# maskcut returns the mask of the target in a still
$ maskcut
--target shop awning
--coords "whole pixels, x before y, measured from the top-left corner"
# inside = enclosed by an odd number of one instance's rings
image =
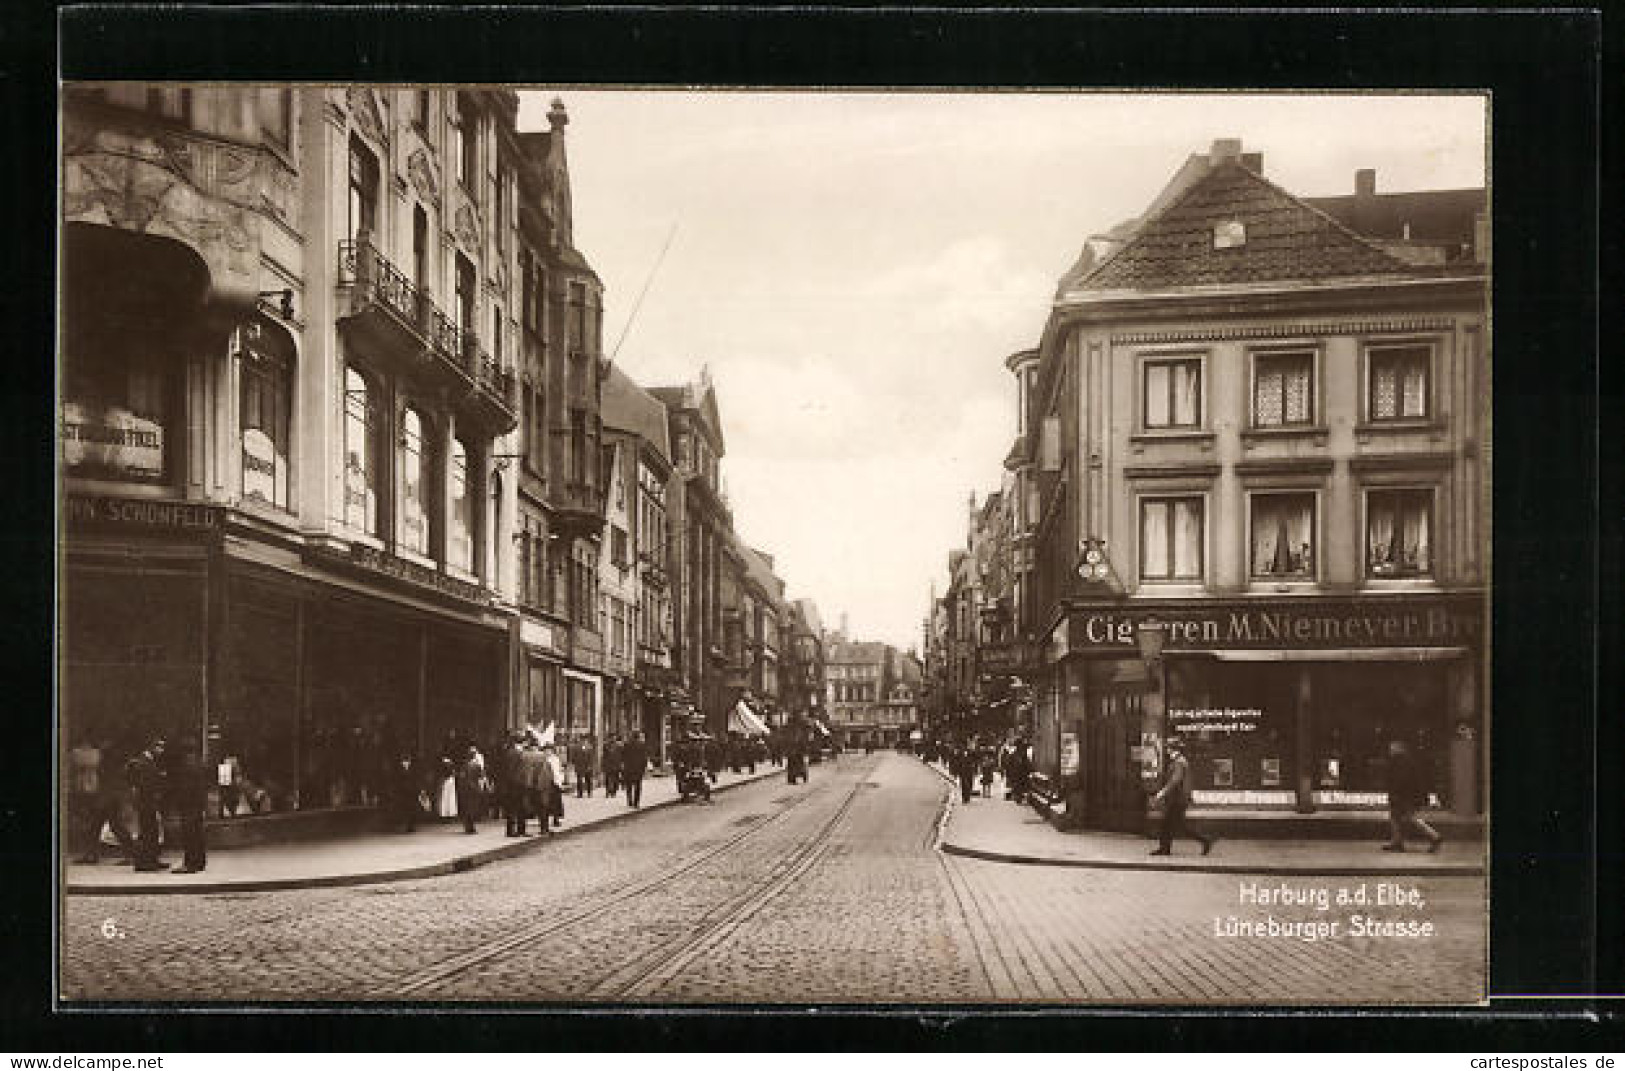
[[[767,735],[769,730],[765,723],[759,718],[745,702],[739,701],[730,716],[728,727],[730,731],[742,732],[746,735],[757,736]]]
[[[1238,662],[1418,662],[1451,660],[1465,657],[1470,651],[1465,647],[1390,647],[1386,648],[1353,648],[1318,650],[1222,650],[1211,652],[1211,656],[1219,661]]]

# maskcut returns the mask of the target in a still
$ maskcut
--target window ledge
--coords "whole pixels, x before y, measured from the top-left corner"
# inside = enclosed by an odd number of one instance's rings
[[[1169,581],[1142,579],[1134,595],[1136,598],[1199,597],[1208,594],[1207,588],[1203,582]]]
[[[1313,425],[1289,425],[1245,428],[1240,433],[1240,437],[1244,444],[1251,445],[1261,442],[1276,440],[1313,439],[1317,445],[1325,445],[1329,434],[1329,428],[1323,424]]]
[[[1249,581],[1248,592],[1254,594],[1281,594],[1314,592],[1320,589],[1319,580],[1292,579],[1274,580],[1266,578],[1252,577]]]
[[[1438,589],[1439,584],[1434,576],[1385,577],[1369,575],[1364,578],[1363,591],[1401,591]]]
[[[1426,417],[1388,420],[1363,420],[1356,424],[1354,430],[1357,435],[1367,435],[1393,433],[1412,433],[1423,432],[1441,434],[1446,430],[1443,422]]]
[[[1215,437],[1215,432],[1211,429],[1195,427],[1173,427],[1169,428],[1138,428],[1131,436],[1131,442],[1137,443],[1182,442],[1195,442],[1211,444]]]
[[[438,569],[440,564],[432,558],[397,544],[393,554],[401,559],[432,569]]]

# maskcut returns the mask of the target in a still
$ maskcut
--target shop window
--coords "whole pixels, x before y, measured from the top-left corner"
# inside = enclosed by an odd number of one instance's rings
[[[292,395],[292,360],[285,334],[255,319],[239,330],[240,375],[241,489],[244,500],[257,500],[286,510],[289,505],[290,404]]]
[[[373,536],[380,535],[379,490],[379,474],[381,421],[378,406],[378,391],[370,378],[353,366],[345,370],[344,427],[345,473],[344,522],[352,528]]]
[[[349,175],[347,229],[347,237],[353,242],[364,235],[370,238],[377,232],[378,177],[379,173],[377,158],[357,137],[351,136],[349,148]]]
[[[1369,377],[1368,414],[1372,422],[1424,419],[1429,415],[1429,389],[1431,349],[1424,345],[1375,347],[1368,351]]]
[[[403,413],[397,470],[399,474],[399,522],[397,538],[401,546],[418,554],[427,556],[430,552],[430,514],[429,497],[431,493],[430,463],[431,453],[426,437],[424,421],[418,411],[409,407]]]
[[[1203,574],[1204,526],[1204,504],[1201,496],[1145,499],[1141,501],[1141,578],[1145,580],[1178,581],[1199,581]]]
[[[1147,360],[1143,366],[1143,424],[1146,429],[1195,428],[1201,424],[1202,361],[1196,357],[1173,360]]]
[[[1258,427],[1300,426],[1312,424],[1314,416],[1313,380],[1314,353],[1307,351],[1286,353],[1260,354],[1255,359],[1253,386],[1253,426]]]
[[[1258,579],[1310,580],[1315,577],[1315,496],[1311,493],[1271,493],[1251,495],[1251,575]]]
[[[125,481],[161,483],[170,481],[174,475],[179,408],[178,383],[173,356],[145,347],[117,348],[113,352],[75,353],[64,359],[61,431],[64,469],[69,475]]]
[[[447,549],[448,563],[470,573],[474,567],[474,522],[469,480],[468,451],[462,439],[453,439],[448,470],[450,506]]]
[[[1366,540],[1367,576],[1378,579],[1427,577],[1432,575],[1433,563],[1431,548],[1433,492],[1427,489],[1369,490],[1366,505],[1367,526]]]

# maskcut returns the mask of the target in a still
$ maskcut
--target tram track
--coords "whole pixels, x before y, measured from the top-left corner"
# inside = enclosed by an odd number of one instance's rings
[[[560,914],[375,988],[371,999],[388,1000],[427,996],[432,990],[499,959],[519,953],[550,938],[613,915],[617,910],[675,880],[700,873],[706,866],[730,855],[746,842],[783,825],[830,789],[820,786],[717,843],[704,848],[655,873],[632,882],[582,908]],[[830,818],[822,822],[815,833],[770,863],[766,874],[702,915],[696,926],[603,977],[582,995],[595,1002],[624,999],[653,980],[655,990],[677,975],[684,966],[735,931],[772,898],[813,867],[827,849],[830,838],[866,783],[861,775],[852,784]]]

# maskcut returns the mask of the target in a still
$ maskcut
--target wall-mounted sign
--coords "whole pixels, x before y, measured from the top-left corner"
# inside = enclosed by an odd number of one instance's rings
[[[1081,756],[1078,733],[1071,731],[1062,731],[1060,745],[1060,776],[1075,776],[1081,768]]]
[[[1477,596],[1436,596],[1388,599],[1317,599],[1299,604],[1273,602],[1254,605],[1219,604],[1211,607],[1137,608],[1106,611],[1074,611],[1065,630],[1071,650],[1137,654],[1136,627],[1153,616],[1164,625],[1166,650],[1383,648],[1388,647],[1465,645],[1476,642],[1481,634],[1482,606]]]
[[[1029,647],[1024,643],[984,644],[977,651],[981,672],[999,674],[1013,674],[1023,672],[1030,668]]]
[[[196,503],[100,496],[68,495],[64,501],[63,518],[69,527],[89,526],[201,533],[218,531],[221,527],[222,512],[219,507]]]
[[[1225,708],[1170,708],[1168,715],[1175,729],[1182,733],[1217,733],[1221,734],[1248,733],[1256,730],[1264,715],[1263,710],[1256,708]]]
[[[161,423],[138,415],[126,408],[69,400],[62,403],[61,435],[65,470],[90,472],[115,478],[156,479],[163,476],[164,428]]]
[[[520,638],[525,644],[549,650],[556,650],[555,638],[553,629],[548,625],[528,619],[522,619],[520,623]]]
[[[306,548],[306,556],[321,563],[339,566],[409,585],[476,605],[489,605],[490,596],[482,587],[439,572],[434,569],[363,544],[354,544],[348,555],[318,547]]]

